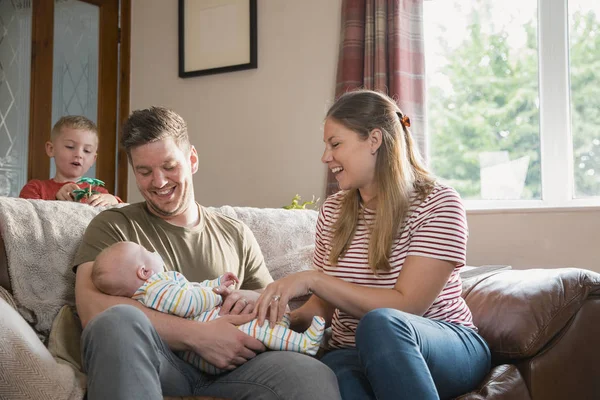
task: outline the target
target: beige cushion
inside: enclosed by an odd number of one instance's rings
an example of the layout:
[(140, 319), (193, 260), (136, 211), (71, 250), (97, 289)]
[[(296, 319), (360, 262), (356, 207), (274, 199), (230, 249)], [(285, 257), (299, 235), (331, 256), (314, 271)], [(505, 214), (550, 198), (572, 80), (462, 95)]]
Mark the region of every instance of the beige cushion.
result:
[(59, 312), (53, 323), (48, 342), (48, 349), (57, 362), (68, 366), (73, 369), (83, 388), (86, 379), (83, 371), (81, 359), (81, 338), (82, 330), (81, 323), (75, 311), (75, 307), (65, 305)]
[(1, 299), (7, 302), (12, 308), (16, 310), (17, 307), (11, 294), (4, 288), (0, 286), (0, 299)]
[(2, 363), (0, 370), (0, 398), (14, 400), (83, 399), (84, 390), (73, 369), (66, 365), (58, 363), (39, 339), (34, 331), (12, 306), (0, 298), (0, 359)]

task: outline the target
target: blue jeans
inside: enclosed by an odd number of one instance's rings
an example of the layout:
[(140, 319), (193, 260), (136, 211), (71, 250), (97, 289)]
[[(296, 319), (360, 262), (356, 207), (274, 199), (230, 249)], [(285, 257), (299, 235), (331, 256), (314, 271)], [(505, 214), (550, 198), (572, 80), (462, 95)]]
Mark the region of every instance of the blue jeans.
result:
[(212, 396), (232, 399), (289, 400), (340, 399), (336, 378), (332, 371), (318, 360), (300, 353), (280, 351), (265, 352), (230, 372), (216, 376), (206, 375), (176, 356), (159, 336), (149, 320), (143, 312), (130, 305), (117, 305), (96, 316), (85, 328), (82, 335), (83, 359), (85, 369), (88, 375), (88, 399), (162, 400), (164, 396)]
[(449, 399), (468, 392), (476, 387), (490, 370), (491, 356), (487, 344), (475, 331), (455, 324), (433, 320), (392, 309), (377, 309), (368, 313), (360, 320), (356, 333), (356, 348), (334, 350), (324, 355), (321, 361), (330, 367), (336, 374), (343, 400), (388, 399), (417, 399), (421, 400), (438, 399)]

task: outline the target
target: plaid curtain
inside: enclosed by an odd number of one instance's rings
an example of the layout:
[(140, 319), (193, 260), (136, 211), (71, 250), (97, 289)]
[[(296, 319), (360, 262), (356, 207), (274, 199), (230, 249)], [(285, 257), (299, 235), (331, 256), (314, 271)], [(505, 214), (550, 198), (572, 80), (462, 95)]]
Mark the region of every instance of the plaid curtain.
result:
[[(342, 29), (336, 81), (336, 99), (345, 92), (360, 88), (370, 89), (383, 92), (394, 98), (400, 107), (411, 118), (411, 130), (425, 159), (427, 155), (427, 150), (425, 134), (425, 81), (423, 19), (423, 0), (342, 0)], [(339, 190), (335, 176), (328, 170), (326, 196), (331, 195)]]

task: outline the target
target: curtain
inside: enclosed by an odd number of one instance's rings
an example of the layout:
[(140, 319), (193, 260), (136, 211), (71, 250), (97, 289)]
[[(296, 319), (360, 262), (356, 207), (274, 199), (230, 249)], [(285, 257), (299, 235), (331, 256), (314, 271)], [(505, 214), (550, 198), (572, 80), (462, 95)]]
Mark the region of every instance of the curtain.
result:
[[(359, 88), (369, 89), (383, 92), (394, 98), (402, 110), (411, 120), (411, 131), (417, 142), (423, 158), (427, 158), (427, 144), (425, 134), (425, 80), (423, 18), (423, 0), (343, 0), (340, 47), (336, 80), (336, 99), (343, 93)], [(339, 190), (335, 176), (328, 170), (326, 194), (328, 196)]]

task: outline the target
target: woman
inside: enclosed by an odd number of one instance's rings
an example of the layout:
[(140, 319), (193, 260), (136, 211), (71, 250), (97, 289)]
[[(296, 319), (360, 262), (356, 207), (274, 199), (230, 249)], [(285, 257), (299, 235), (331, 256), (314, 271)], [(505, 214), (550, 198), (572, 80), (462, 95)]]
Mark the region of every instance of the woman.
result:
[(421, 162), (409, 130), (410, 122), (390, 97), (371, 91), (362, 90), (343, 94), (327, 113), (324, 129), (325, 150), (322, 159), (334, 174), (342, 191), (329, 197), (322, 206), (318, 217), (314, 261), (317, 271), (307, 271), (288, 276), (269, 285), (257, 302), (259, 324), (268, 318), (271, 325), (282, 318), (290, 299), (308, 293), (314, 293), (306, 304), (292, 313), (292, 328), (301, 331), (306, 329), (314, 315), (322, 315), (332, 327), (331, 349), (321, 360), (336, 373), (343, 399), (446, 399), (471, 391), (490, 370), (490, 352), (485, 342), (477, 333), (469, 308), (461, 297), (462, 288), (459, 270), (465, 263), (468, 233), (465, 212), (459, 196), (453, 189), (436, 182)]

